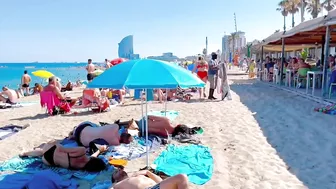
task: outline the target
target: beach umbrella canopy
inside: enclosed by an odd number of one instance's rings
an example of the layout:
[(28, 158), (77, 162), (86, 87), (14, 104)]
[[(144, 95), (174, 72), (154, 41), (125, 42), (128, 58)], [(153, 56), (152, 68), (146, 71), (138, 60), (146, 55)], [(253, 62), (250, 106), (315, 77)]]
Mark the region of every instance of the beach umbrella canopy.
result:
[(113, 65), (116, 65), (121, 63), (127, 61), (127, 59), (121, 58), (117, 58), (112, 60), (109, 62)]
[(177, 65), (169, 63), (164, 61), (149, 59), (141, 59), (137, 60), (130, 60), (112, 67), (93, 80), (88, 86), (90, 88), (105, 88), (120, 89), (124, 87), (130, 89), (141, 89), (170, 88), (177, 88), (178, 86), (182, 88), (195, 87), (204, 87), (205, 83), (196, 76), (189, 71)]
[(51, 72), (44, 70), (38, 70), (31, 73), (33, 74), (33, 75), (37, 77), (44, 78), (42, 79), (47, 79), (53, 76), (54, 76)]

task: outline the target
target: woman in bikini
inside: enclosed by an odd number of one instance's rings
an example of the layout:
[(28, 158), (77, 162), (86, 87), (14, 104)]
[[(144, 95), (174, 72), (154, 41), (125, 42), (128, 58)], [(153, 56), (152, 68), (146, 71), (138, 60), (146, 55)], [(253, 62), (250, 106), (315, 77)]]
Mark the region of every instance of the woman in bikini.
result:
[(32, 151), (22, 153), (19, 157), (41, 157), (44, 164), (51, 166), (57, 166), (69, 169), (84, 170), (90, 172), (100, 172), (106, 168), (105, 162), (101, 159), (97, 158), (100, 153), (104, 152), (107, 148), (106, 146), (102, 146), (94, 153), (90, 156), (86, 156), (86, 149), (83, 147), (70, 147), (72, 148), (65, 147), (56, 141), (51, 141), (36, 148)]
[[(193, 74), (196, 70), (197, 68), (197, 75), (203, 82), (207, 83), (208, 73), (208, 63), (202, 58), (204, 57), (198, 57), (198, 61), (196, 62), (192, 72)], [(200, 88), (199, 90), (200, 98), (202, 98), (202, 94), (205, 99), (206, 95), (204, 91), (205, 91), (205, 88)]]

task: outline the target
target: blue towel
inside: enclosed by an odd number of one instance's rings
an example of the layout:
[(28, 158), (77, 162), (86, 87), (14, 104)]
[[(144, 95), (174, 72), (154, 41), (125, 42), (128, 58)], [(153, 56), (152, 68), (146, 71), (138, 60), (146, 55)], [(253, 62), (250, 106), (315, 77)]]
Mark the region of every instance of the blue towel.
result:
[(179, 114), (179, 112), (171, 110), (167, 110), (165, 114), (165, 111), (156, 111), (148, 112), (148, 116), (149, 115), (159, 116), (166, 117), (171, 121), (175, 120), (176, 118)]
[(25, 173), (29, 173), (33, 174), (44, 170), (50, 170), (56, 173), (57, 173), (64, 178), (70, 178), (73, 176), (77, 178), (87, 180), (91, 180), (95, 178), (99, 173), (94, 173), (78, 170), (71, 170), (59, 167), (52, 167), (48, 166), (43, 163), (41, 158), (25, 158), (15, 157), (11, 159), (0, 164), (0, 172), (7, 171), (12, 171)]
[(16, 189), (22, 189), (23, 187), (29, 185), (27, 186), (31, 189), (38, 188), (53, 188), (49, 186), (58, 186), (55, 188), (70, 189), (76, 189), (78, 184), (76, 180), (72, 179), (68, 180), (64, 180), (57, 174), (50, 171), (42, 171), (33, 175), (35, 174), (29, 174), (19, 173), (0, 175), (0, 189), (9, 189), (7, 188)]
[(213, 158), (208, 147), (197, 145), (181, 146), (169, 145), (166, 150), (162, 152), (158, 158), (153, 162), (157, 166), (156, 170), (164, 173), (170, 176), (174, 176), (178, 174), (186, 174), (190, 182), (199, 185), (203, 185), (211, 179), (213, 172)]

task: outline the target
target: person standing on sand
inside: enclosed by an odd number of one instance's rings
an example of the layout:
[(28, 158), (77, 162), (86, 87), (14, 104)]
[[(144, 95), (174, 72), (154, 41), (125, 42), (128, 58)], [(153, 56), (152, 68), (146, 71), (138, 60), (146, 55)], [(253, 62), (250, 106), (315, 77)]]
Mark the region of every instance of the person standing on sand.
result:
[(211, 55), (211, 60), (209, 62), (208, 76), (208, 80), (210, 84), (209, 93), (208, 99), (212, 100), (216, 100), (217, 98), (214, 97), (214, 92), (217, 86), (218, 74), (219, 67), (217, 66), (219, 65), (217, 59), (217, 55), (214, 51)]
[(109, 59), (105, 59), (106, 69), (108, 69), (112, 67), (112, 63), (111, 65), (110, 61), (107, 60)]
[(21, 86), (23, 90), (23, 93), (27, 95), (28, 97), (29, 95), (29, 85), (31, 81), (31, 78), (28, 74), (27, 70), (25, 70), (23, 75), (21, 79)]
[(90, 82), (94, 79), (94, 75), (95, 67), (93, 63), (92, 64), (92, 59), (88, 59), (88, 64), (86, 68), (87, 72), (87, 78), (88, 82)]
[(0, 93), (0, 101), (6, 103), (10, 104), (14, 104), (16, 103), (18, 98), (17, 93), (13, 90), (6, 87), (4, 87), (2, 88), (3, 92)]

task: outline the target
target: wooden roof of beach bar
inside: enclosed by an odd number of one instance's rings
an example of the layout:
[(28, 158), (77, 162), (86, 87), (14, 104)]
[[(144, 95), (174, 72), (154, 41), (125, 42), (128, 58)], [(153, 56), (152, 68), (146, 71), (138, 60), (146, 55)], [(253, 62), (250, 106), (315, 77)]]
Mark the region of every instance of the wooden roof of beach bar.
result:
[(331, 29), (331, 39), (330, 43), (333, 47), (336, 43), (336, 10), (328, 12), (328, 15), (320, 17), (301, 23), (295, 27), (290, 30), (285, 32), (280, 35), (272, 35), (264, 40), (263, 39), (264, 45), (280, 45), (281, 47), (282, 42), (281, 38), (285, 36), (285, 46), (290, 45), (313, 45), (317, 44), (321, 45), (323, 42), (323, 37), (326, 32), (326, 26), (330, 25)]

